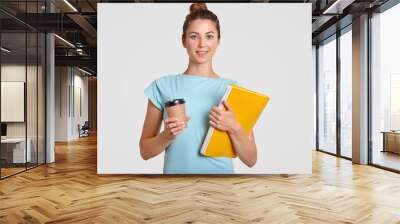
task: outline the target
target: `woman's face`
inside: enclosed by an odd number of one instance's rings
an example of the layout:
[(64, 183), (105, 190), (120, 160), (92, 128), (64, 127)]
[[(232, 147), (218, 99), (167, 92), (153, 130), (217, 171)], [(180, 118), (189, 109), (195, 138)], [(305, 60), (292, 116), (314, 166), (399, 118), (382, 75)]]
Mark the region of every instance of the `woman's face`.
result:
[(210, 61), (215, 53), (217, 48), (219, 44), (218, 33), (215, 23), (210, 20), (206, 19), (196, 19), (191, 22), (186, 32), (185, 39), (183, 40), (183, 44), (187, 51), (189, 56), (190, 61), (199, 64), (206, 63)]

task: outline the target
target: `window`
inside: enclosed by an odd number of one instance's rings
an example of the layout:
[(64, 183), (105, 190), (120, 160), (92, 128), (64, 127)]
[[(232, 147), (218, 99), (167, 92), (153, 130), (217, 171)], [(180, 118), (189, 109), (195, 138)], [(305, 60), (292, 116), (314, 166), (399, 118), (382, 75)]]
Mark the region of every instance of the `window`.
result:
[(400, 170), (400, 81), (400, 65), (399, 61), (400, 55), (400, 34), (398, 31), (398, 26), (400, 19), (400, 5), (397, 5), (379, 14), (375, 14), (371, 19), (371, 38), (372, 42), (371, 57), (372, 61), (371, 82), (371, 121), (372, 153), (371, 155), (373, 164), (396, 170)]
[(332, 153), (336, 153), (336, 83), (336, 39), (332, 38), (334, 39), (324, 44), (319, 45), (318, 52), (318, 112), (318, 149), (325, 151)]
[(341, 156), (352, 158), (352, 38), (351, 25), (348, 31), (344, 33), (340, 36), (340, 123), (341, 121), (340, 127), (341, 143), (340, 152)]

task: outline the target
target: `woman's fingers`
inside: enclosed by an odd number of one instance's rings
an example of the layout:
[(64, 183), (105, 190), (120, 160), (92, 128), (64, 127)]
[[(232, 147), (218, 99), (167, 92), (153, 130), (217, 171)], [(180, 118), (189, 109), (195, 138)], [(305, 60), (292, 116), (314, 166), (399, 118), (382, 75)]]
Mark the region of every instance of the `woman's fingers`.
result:
[(220, 115), (219, 115), (216, 113), (212, 111), (211, 111), (209, 115), (209, 117), (212, 117), (218, 121), (220, 120)]
[(222, 114), (221, 113), (221, 111), (217, 106), (213, 106), (211, 112), (213, 112), (217, 114), (218, 115)]
[(210, 121), (214, 121), (212, 122), (217, 123), (219, 122), (219, 119), (215, 116), (211, 114), (209, 116)]
[[(174, 117), (169, 117), (165, 119), (165, 122), (169, 122), (167, 123), (171, 122), (178, 121), (178, 118)], [(188, 121), (192, 118), (190, 116), (186, 116), (185, 119), (185, 121)]]
[(185, 120), (185, 121), (180, 122), (177, 118), (173, 117), (169, 118), (167, 118), (164, 120), (165, 124), (181, 123), (184, 123), (186, 126), (186, 123), (191, 119), (188, 115)]
[(174, 128), (180, 126), (185, 126), (185, 122), (175, 122), (167, 124), (169, 128)]
[(215, 122), (211, 120), (209, 122), (212, 127), (222, 131), (226, 131), (226, 129), (227, 131), (226, 126), (222, 125), (219, 123)]
[(183, 129), (185, 127), (184, 124), (183, 125), (179, 125), (175, 127), (171, 128), (171, 132), (175, 132), (174, 131)]
[(166, 131), (170, 137), (170, 139), (175, 139), (176, 136), (182, 133), (187, 126), (186, 123), (189, 117), (186, 118), (186, 121), (179, 121), (177, 118), (173, 117), (169, 117), (164, 120), (164, 124)]
[(223, 104), (228, 111), (232, 111), (232, 108), (226, 101), (225, 99), (223, 102)]
[(174, 136), (176, 136), (182, 133), (183, 133), (184, 130), (182, 128), (181, 130), (174, 132)]
[(182, 132), (184, 128), (185, 127), (180, 126), (172, 129), (171, 128), (171, 133), (176, 136), (178, 134)]
[(178, 121), (178, 119), (174, 117), (169, 117), (165, 119), (165, 123), (168, 123), (166, 124)]
[(218, 124), (217, 126), (217, 123), (211, 120), (209, 122), (212, 127), (217, 128)]

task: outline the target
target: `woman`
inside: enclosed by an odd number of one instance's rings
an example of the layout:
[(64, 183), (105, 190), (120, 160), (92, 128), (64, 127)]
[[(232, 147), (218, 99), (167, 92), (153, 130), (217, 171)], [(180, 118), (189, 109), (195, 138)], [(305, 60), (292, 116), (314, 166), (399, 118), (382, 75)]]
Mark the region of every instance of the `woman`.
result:
[[(222, 103), (226, 110), (223, 110), (217, 106), (228, 85), (237, 82), (229, 79), (222, 78), (212, 69), (212, 60), (220, 41), (220, 30), (218, 18), (213, 12), (209, 11), (204, 3), (193, 3), (190, 7), (190, 14), (186, 18), (183, 26), (182, 43), (187, 50), (189, 58), (189, 64), (186, 70), (181, 74), (164, 76), (154, 81), (146, 88), (145, 93), (149, 98), (147, 110), (140, 141), (140, 148), (141, 156), (146, 160), (156, 156), (165, 150), (164, 165), (164, 174), (234, 174), (232, 159), (220, 157), (216, 158), (200, 155), (200, 148), (210, 125), (219, 130), (226, 131), (229, 135), (236, 153), (242, 162), (251, 167), (255, 165), (257, 158), (257, 151), (253, 133), (248, 136), (237, 121), (233, 110), (226, 102)], [(175, 118), (168, 118), (164, 106), (164, 102), (182, 97), (186, 101), (185, 105), (188, 116), (185, 121), (179, 121)], [(164, 130), (159, 132), (164, 119)]]

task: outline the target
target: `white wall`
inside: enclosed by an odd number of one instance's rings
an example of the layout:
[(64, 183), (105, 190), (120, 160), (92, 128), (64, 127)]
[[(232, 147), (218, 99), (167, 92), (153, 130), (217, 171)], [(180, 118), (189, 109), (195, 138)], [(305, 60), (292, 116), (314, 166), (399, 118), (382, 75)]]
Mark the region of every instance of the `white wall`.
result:
[[(78, 127), (77, 129), (78, 124), (83, 125), (84, 122), (88, 120), (88, 80), (87, 76), (83, 76), (84, 74), (75, 68), (69, 67), (56, 67), (55, 88), (55, 118), (56, 122), (55, 133), (55, 141), (67, 141), (79, 138)], [(79, 109), (75, 105), (82, 105), (82, 113), (79, 113)], [(80, 89), (81, 98), (77, 97), (79, 95), (78, 90)], [(82, 103), (78, 103), (80, 99)]]
[(68, 71), (68, 67), (56, 67), (55, 70), (55, 141), (68, 141), (68, 122), (67, 124), (69, 114), (68, 113), (69, 104), (68, 102), (69, 98), (68, 93), (69, 78)]
[[(254, 129), (258, 150), (258, 161), (254, 167), (248, 168), (238, 159), (234, 160), (235, 173), (252, 173), (256, 174), (275, 173), (311, 173), (311, 150), (315, 147), (313, 133), (313, 96), (315, 89), (315, 77), (312, 72), (311, 27), (311, 4), (265, 4), (261, 3), (223, 4), (208, 3), (208, 8), (218, 15), (221, 26), (221, 43), (213, 61), (215, 70), (224, 77), (237, 80), (244, 86), (265, 93), (271, 97), (269, 104)], [(185, 70), (188, 60), (186, 51), (181, 44), (181, 35), (184, 19), (188, 12), (190, 4), (98, 4), (98, 154), (98, 173), (103, 174), (132, 173), (162, 173), (163, 161), (163, 154), (146, 161), (140, 157), (139, 142), (147, 104), (147, 99), (142, 91), (152, 80), (168, 74), (178, 74)]]
[[(78, 124), (83, 125), (85, 121), (88, 121), (88, 77), (86, 76), (82, 76), (82, 74), (79, 70), (75, 69), (74, 72), (74, 97), (75, 102), (74, 103), (74, 107), (73, 109), (75, 113), (73, 113), (72, 126), (71, 135), (72, 133), (73, 138), (78, 138), (79, 136), (78, 130), (77, 128)], [(81, 107), (81, 112), (79, 111), (79, 107)], [(80, 93), (80, 98), (79, 96)]]

